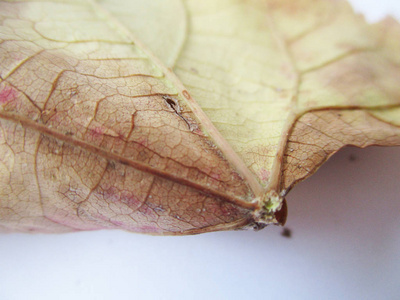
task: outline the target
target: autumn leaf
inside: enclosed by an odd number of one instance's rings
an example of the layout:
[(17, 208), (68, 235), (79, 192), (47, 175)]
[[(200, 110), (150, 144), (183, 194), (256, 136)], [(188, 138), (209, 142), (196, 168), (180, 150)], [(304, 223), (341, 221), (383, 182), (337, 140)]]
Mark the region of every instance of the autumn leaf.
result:
[(135, 232), (175, 235), (253, 227), (284, 223), (286, 216), (285, 196), (294, 185), (314, 173), (323, 162), (344, 146), (400, 145), (400, 25), (390, 17), (378, 24), (369, 25), (344, 1), (313, 0), (219, 1), (136, 0), (54, 1), (2, 1), (0, 6), (0, 227), (2, 231), (62, 232), (102, 229), (123, 229)]

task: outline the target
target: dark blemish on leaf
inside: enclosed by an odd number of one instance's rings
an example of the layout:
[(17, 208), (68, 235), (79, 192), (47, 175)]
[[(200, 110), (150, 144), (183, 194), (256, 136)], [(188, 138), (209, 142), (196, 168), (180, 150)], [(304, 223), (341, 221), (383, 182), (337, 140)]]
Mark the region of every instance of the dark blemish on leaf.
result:
[(108, 167), (112, 170), (113, 170), (117, 167), (116, 166), (114, 161), (110, 161), (108, 165)]
[(120, 160), (119, 163), (121, 163), (123, 165), (128, 166), (129, 165), (128, 162), (124, 161), (125, 160)]
[(198, 70), (196, 68), (192, 67), (190, 69), (191, 72), (198, 74)]
[(290, 238), (292, 237), (292, 230), (286, 227), (282, 230), (281, 234), (283, 237)]
[(173, 109), (176, 113), (180, 113), (181, 111), (181, 110), (178, 104), (177, 105), (177, 101), (173, 101), (175, 100), (171, 97), (169, 96), (163, 96), (163, 98), (172, 110)]
[(187, 125), (190, 131), (193, 131), (193, 129), (191, 125), (186, 118), (181, 115), (181, 108), (179, 105), (178, 100), (171, 97), (167, 95), (162, 96), (162, 97), (169, 108), (170, 107), (175, 113), (175, 114), (179, 116)]

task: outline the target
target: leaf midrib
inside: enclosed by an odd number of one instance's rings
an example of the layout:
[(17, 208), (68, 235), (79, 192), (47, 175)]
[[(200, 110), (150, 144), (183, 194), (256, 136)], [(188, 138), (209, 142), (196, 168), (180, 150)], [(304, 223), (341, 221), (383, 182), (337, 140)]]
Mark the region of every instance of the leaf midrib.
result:
[[(184, 99), (193, 113), (197, 118), (201, 126), (215, 143), (223, 154), (227, 160), (250, 187), (255, 196), (256, 199), (260, 197), (266, 192), (258, 181), (253, 173), (249, 169), (244, 162), (222, 135), (195, 100), (188, 93), (180, 79), (168, 68), (144, 45), (122, 24), (117, 20), (95, 0), (87, 0), (92, 6), (94, 11), (99, 17), (104, 19), (108, 24), (112, 24), (113, 28), (143, 51), (156, 66), (164, 73), (166, 78), (177, 88), (180, 99)], [(185, 93), (190, 96), (189, 97), (185, 96)], [(253, 204), (250, 207), (255, 208)]]

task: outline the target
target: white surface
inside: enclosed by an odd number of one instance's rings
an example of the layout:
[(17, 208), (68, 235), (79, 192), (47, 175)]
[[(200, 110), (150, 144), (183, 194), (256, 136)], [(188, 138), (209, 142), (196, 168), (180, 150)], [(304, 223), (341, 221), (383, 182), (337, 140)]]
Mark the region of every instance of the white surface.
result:
[[(400, 148), (371, 148), (364, 150), (350, 148), (341, 152), (324, 165), (316, 175), (296, 187), (288, 196), (289, 216), (287, 227), (293, 231), (292, 239), (280, 236), (281, 228), (269, 227), (259, 232), (224, 232), (185, 237), (153, 237), (117, 231), (89, 232), (63, 235), (31, 235), (17, 234), (0, 236), (0, 300), (17, 299), (400, 299), (400, 187), (398, 178), (400, 174)], [(359, 9), (370, 13), (370, 19), (375, 20), (388, 11), (396, 11), (400, 17), (400, 1), (351, 1), (359, 5)], [(356, 156), (355, 162), (348, 159), (351, 154)]]

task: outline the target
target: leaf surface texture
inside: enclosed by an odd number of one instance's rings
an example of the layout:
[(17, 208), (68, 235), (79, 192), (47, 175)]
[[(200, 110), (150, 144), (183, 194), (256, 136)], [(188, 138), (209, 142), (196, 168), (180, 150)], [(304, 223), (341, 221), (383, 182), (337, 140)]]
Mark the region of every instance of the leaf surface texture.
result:
[(189, 234), (284, 222), (285, 207), (284, 198), (294, 184), (313, 174), (322, 163), (343, 146), (396, 145), (400, 144), (400, 87), (400, 25), (390, 17), (378, 24), (369, 25), (344, 1), (307, 0), (301, 1), (178, 1), (101, 0), (97, 1), (0, 1), (0, 226), (11, 231), (60, 232), (114, 228), (153, 234)]

